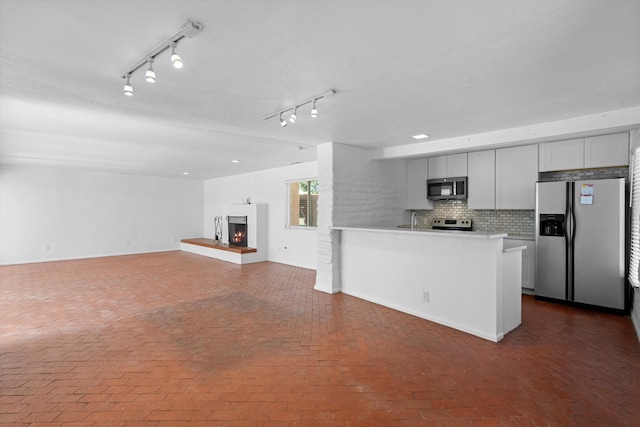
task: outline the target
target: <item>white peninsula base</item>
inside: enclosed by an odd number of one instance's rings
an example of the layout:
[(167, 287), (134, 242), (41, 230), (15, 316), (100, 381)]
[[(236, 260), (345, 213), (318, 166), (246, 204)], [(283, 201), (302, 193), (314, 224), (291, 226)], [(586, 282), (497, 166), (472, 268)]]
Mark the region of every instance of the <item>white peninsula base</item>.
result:
[(458, 232), (418, 231), (389, 229), (336, 227), (340, 232), (340, 270), (341, 292), (373, 302), (432, 321), (496, 342), (521, 323), (521, 248), (513, 248), (503, 252), (503, 234), (491, 234)]

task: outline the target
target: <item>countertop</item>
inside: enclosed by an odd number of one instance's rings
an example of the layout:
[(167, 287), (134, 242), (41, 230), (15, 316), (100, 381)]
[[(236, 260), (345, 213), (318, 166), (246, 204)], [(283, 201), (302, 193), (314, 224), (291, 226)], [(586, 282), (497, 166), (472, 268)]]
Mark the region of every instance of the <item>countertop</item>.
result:
[[(505, 239), (520, 240), (529, 240), (534, 241), (536, 237), (532, 234), (520, 234), (508, 233), (501, 231), (485, 231), (481, 232), (473, 231), (471, 232), (465, 231), (457, 233), (478, 233), (486, 235), (505, 235), (503, 236)], [(441, 230), (434, 230), (430, 227), (414, 227), (412, 231), (421, 231), (438, 232)], [(408, 224), (398, 225), (397, 228), (403, 230), (411, 229), (411, 226)], [(445, 231), (449, 233), (454, 231)]]
[(360, 231), (367, 231), (383, 233), (402, 234), (416, 234), (433, 236), (462, 238), (489, 239), (503, 238), (507, 237), (507, 233), (463, 231), (435, 230), (428, 228), (413, 228), (415, 229), (400, 227), (341, 227), (337, 226), (332, 228), (339, 230)]
[(517, 246), (519, 247), (507, 248), (502, 251), (505, 253), (507, 253), (519, 251), (523, 251), (527, 249), (527, 247), (525, 246)]
[(506, 239), (521, 240), (529, 240), (533, 241), (535, 240), (535, 236), (534, 235), (526, 234), (516, 234), (508, 233)]

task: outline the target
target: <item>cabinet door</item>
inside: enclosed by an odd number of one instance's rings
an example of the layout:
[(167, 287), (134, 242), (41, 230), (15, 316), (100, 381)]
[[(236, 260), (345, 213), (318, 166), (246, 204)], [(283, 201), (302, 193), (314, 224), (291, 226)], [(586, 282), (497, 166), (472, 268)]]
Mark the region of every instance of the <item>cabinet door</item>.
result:
[(496, 209), (535, 209), (535, 184), (538, 174), (538, 144), (513, 147), (496, 150)]
[(462, 177), (467, 176), (468, 170), (468, 164), (467, 153), (460, 153), (462, 154), (448, 155), (446, 156), (447, 160), (447, 177)]
[(526, 246), (526, 249), (522, 251), (522, 282), (521, 284), (523, 291), (529, 293), (535, 289), (535, 242), (530, 240), (526, 240), (504, 239), (504, 249), (521, 246)]
[(584, 168), (584, 139), (576, 139), (572, 140), (560, 141), (539, 144), (539, 170), (542, 172), (548, 171), (571, 170), (580, 169)]
[(433, 209), (433, 201), (426, 198), (427, 191), (426, 188), (427, 173), (428, 163), (426, 158), (421, 159), (411, 159), (407, 161), (407, 182), (408, 186), (407, 209), (415, 210), (424, 209)]
[(531, 251), (528, 245), (527, 250), (523, 251), (522, 258), (522, 287), (530, 290), (534, 290), (534, 276), (535, 272), (534, 257), (535, 251)]
[(495, 209), (495, 150), (484, 151), (468, 153), (468, 209)]
[(629, 164), (629, 133), (616, 134), (585, 138), (585, 143), (584, 162), (586, 168), (625, 166)]
[(428, 179), (447, 178), (447, 161), (446, 156), (438, 156), (434, 157), (428, 157)]

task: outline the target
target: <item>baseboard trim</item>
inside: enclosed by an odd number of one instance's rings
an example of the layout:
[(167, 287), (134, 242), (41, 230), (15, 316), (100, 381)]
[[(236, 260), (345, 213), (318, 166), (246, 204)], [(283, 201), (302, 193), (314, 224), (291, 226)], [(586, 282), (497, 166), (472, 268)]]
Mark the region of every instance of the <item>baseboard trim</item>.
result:
[(27, 264), (44, 263), (51, 262), (68, 261), (77, 260), (98, 258), (118, 256), (137, 255), (152, 253), (166, 252), (175, 251), (179, 251), (181, 248), (167, 248), (169, 249), (164, 249), (145, 251), (134, 252), (118, 253), (101, 254), (81, 256), (71, 257), (53, 258), (37, 260), (23, 261), (7, 263), (0, 263), (0, 266), (21, 265)]

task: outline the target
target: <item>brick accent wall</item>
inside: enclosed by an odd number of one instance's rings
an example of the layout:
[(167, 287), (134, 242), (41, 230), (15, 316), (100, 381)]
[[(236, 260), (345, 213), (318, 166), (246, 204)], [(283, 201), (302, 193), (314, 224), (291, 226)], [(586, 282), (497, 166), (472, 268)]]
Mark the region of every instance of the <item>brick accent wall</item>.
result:
[(400, 208), (405, 205), (406, 173), (403, 160), (370, 161), (367, 150), (338, 143), (326, 143), (318, 146), (318, 176), (319, 188), (318, 211), (318, 259), (315, 289), (331, 293), (340, 292), (340, 232), (331, 228), (335, 226), (395, 226), (403, 222), (404, 210)]

